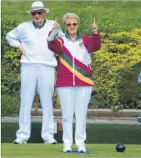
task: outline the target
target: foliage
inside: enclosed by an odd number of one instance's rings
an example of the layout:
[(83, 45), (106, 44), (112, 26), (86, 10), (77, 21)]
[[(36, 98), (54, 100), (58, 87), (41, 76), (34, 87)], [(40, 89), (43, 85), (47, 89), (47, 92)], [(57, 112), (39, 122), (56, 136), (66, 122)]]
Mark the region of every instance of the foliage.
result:
[[(133, 31), (129, 32), (123, 32), (115, 34), (109, 35), (109, 39), (105, 38), (106, 42), (102, 42), (104, 43), (102, 46), (101, 50), (97, 51), (93, 57), (93, 66), (96, 86), (95, 87), (96, 95), (93, 95), (92, 99), (94, 103), (98, 106), (110, 107), (114, 110), (117, 110), (123, 108), (141, 108), (141, 84), (137, 83), (137, 78), (139, 73), (141, 69), (141, 38), (140, 33), (141, 35), (141, 29), (134, 29)], [(119, 40), (120, 38), (120, 42), (119, 44)]]
[(2, 61), (11, 63), (11, 66), (9, 66), (13, 69), (17, 69), (18, 66), (19, 68), (19, 61), (21, 53), (16, 48), (12, 48), (12, 47), (7, 44), (9, 43), (7, 43), (5, 38), (7, 33), (8, 32), (12, 29), (17, 26), (17, 21), (15, 20), (9, 20), (5, 17), (3, 17), (2, 22), (2, 29), (1, 33), (2, 45), (1, 43), (2, 47), (2, 53), (1, 51), (2, 57)]
[[(134, 28), (140, 28), (141, 26), (141, 19), (140, 21), (141, 13), (141, 2), (138, 1), (134, 2), (130, 1), (126, 2), (106, 1), (105, 2), (88, 1), (44, 1), (44, 5), (48, 7), (50, 10), (49, 14), (47, 16), (48, 19), (54, 19), (54, 16), (57, 16), (57, 19), (61, 26), (62, 27), (63, 27), (62, 22), (62, 18), (65, 13), (69, 12), (73, 12), (79, 15), (81, 19), (80, 32), (85, 33), (90, 33), (91, 29), (90, 25), (93, 21), (94, 16), (101, 32), (110, 33), (115, 33), (123, 31), (128, 31)], [(25, 1), (15, 2), (17, 3), (10, 1), (2, 1), (2, 26), (3, 24), (3, 20), (5, 17), (7, 21), (12, 21), (10, 25), (12, 24), (12, 22), (16, 20), (17, 24), (21, 23), (21, 22), (30, 20), (31, 16), (26, 13), (26, 9), (27, 11), (29, 9), (31, 5), (31, 1)], [(6, 27), (10, 27), (9, 26), (8, 22)]]
[(2, 63), (1, 70), (2, 71), (1, 76), (1, 91), (2, 95), (17, 95), (19, 94), (20, 86), (20, 78), (19, 74), (15, 71), (11, 70), (11, 66), (10, 68), (11, 64), (9, 63)]
[(14, 51), (10, 50), (8, 51), (6, 51), (4, 57), (5, 61), (9, 62), (10, 64), (11, 62), (11, 68), (15, 70), (19, 68), (20, 64), (19, 60), (20, 58), (20, 52), (17, 50)]
[(2, 95), (1, 98), (1, 103), (2, 101), (1, 108), (1, 115), (4, 116), (13, 116), (18, 115), (19, 109), (19, 100), (17, 96), (13, 95)]

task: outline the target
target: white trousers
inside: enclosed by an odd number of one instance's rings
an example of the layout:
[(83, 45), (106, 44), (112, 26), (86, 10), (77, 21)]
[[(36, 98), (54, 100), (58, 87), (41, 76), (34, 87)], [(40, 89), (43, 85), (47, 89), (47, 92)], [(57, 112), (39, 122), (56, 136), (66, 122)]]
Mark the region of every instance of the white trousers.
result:
[(21, 140), (22, 141), (27, 141), (29, 138), (31, 134), (31, 112), (32, 104), (34, 99), (36, 87), (38, 89), (39, 97), (40, 95), (40, 100), (42, 107), (43, 114), (42, 125), (41, 138), (42, 136), (43, 140), (52, 139), (54, 135), (54, 128), (53, 115), (53, 111), (52, 98), (54, 90), (54, 81), (55, 77), (54, 72), (54, 67), (48, 67), (50, 66), (35, 64), (37, 65), (23, 64), (22, 63), (21, 70), (21, 103), (19, 117), (19, 129), (16, 133), (17, 139)]
[(71, 146), (73, 143), (73, 127), (72, 129), (73, 121), (73, 115), (75, 114), (76, 127), (75, 128), (75, 141), (76, 145), (78, 145), (82, 143), (86, 140), (86, 118), (88, 106), (88, 104), (90, 100), (92, 89), (92, 87), (88, 86), (85, 86), (81, 87), (61, 87), (57, 88), (58, 93), (60, 100), (62, 112), (63, 133), (63, 141), (65, 146)]

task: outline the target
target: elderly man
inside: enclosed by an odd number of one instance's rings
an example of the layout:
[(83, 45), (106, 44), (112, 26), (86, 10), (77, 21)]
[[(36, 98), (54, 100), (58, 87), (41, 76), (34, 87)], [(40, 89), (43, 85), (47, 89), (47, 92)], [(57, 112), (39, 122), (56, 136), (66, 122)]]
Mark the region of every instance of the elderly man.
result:
[(15, 144), (25, 144), (29, 138), (31, 134), (31, 110), (34, 97), (36, 88), (37, 88), (39, 93), (40, 99), (42, 105), (43, 113), (42, 127), (41, 136), (45, 144), (55, 144), (57, 143), (54, 137), (54, 131), (53, 112), (52, 97), (54, 90), (54, 83), (55, 77), (54, 72), (54, 68), (57, 64), (57, 62), (53, 52), (49, 50), (47, 44), (46, 40), (55, 22), (47, 19), (45, 19), (46, 13), (49, 13), (49, 9), (44, 7), (43, 3), (39, 1), (32, 3), (31, 9), (26, 12), (32, 15), (32, 20), (21, 24), (7, 34), (6, 37), (7, 40), (10, 45), (17, 48), (21, 51), (22, 56), (20, 61), (21, 65), (21, 101), (19, 117), (19, 128), (16, 134), (17, 138), (12, 142)]

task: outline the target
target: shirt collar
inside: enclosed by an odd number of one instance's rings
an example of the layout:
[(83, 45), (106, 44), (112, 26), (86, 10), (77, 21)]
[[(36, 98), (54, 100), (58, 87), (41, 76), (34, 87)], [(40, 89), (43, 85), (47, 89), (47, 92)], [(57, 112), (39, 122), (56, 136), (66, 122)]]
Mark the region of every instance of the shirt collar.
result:
[(37, 25), (34, 21), (32, 22), (34, 26), (36, 29), (40, 29), (45, 25), (46, 21), (45, 19), (42, 25)]
[[(75, 41), (78, 40), (80, 40), (82, 38), (80, 32), (78, 30), (77, 35), (77, 36), (75, 40)], [(65, 35), (67, 39), (68, 38), (70, 40), (71, 40), (69, 35), (68, 30)]]

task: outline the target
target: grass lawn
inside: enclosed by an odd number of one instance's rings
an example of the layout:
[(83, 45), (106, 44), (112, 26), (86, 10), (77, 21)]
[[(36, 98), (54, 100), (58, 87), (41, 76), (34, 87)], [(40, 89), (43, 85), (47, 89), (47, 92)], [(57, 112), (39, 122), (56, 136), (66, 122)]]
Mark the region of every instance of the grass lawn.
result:
[[(60, 150), (62, 150), (62, 144), (53, 145), (41, 144), (32, 144), (16, 145), (9, 143), (2, 143), (2, 158), (43, 158), (43, 157), (50, 158), (54, 157), (63, 158), (68, 157), (72, 158), (79, 157), (105, 157), (110, 158), (119, 157), (123, 157), (130, 158), (128, 157), (138, 158), (136, 157), (140, 158), (141, 156), (141, 145), (130, 145), (128, 144), (127, 143), (125, 152), (122, 153), (116, 152), (115, 148), (115, 144), (86, 144), (87, 150), (91, 151), (91, 154), (85, 154), (69, 153), (64, 153)], [(76, 148), (77, 147), (73, 146), (73, 150), (76, 150)]]

